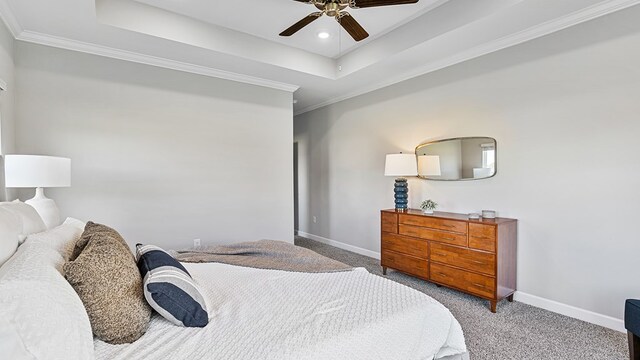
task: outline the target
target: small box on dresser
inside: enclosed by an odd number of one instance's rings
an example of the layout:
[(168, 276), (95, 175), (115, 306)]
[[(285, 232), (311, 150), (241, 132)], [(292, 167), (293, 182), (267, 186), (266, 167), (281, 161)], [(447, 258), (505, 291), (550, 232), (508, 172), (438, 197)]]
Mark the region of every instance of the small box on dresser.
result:
[(381, 210), (381, 264), (385, 275), (388, 268), (398, 270), (407, 274), (489, 300), (492, 312), (496, 312), (497, 303), (505, 298), (512, 302), (516, 286), (517, 219), (503, 218), (471, 220), (464, 214), (437, 212), (428, 216), (417, 210), (399, 211), (393, 210)]

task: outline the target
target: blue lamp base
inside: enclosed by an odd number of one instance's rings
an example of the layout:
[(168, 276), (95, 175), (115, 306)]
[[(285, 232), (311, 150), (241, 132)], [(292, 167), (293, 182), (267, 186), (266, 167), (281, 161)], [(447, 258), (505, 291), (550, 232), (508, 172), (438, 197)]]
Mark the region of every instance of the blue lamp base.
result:
[(394, 187), (395, 209), (399, 211), (406, 211), (408, 208), (408, 183), (406, 178), (397, 178), (395, 181)]

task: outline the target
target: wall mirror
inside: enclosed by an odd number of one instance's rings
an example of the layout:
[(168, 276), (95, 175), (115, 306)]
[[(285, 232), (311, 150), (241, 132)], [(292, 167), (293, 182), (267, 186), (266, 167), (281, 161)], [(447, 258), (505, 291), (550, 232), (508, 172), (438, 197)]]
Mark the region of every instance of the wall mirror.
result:
[(462, 137), (435, 141), (421, 144), (416, 147), (416, 154), (418, 161), (418, 177), (425, 179), (450, 181), (463, 180), (478, 180), (493, 177), (496, 173), (496, 140), (488, 137)]

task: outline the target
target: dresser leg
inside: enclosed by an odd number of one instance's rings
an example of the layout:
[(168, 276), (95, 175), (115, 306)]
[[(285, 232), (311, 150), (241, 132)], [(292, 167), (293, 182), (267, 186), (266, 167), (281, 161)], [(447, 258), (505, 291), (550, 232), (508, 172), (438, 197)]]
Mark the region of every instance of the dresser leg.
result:
[(492, 313), (496, 313), (497, 303), (497, 301), (490, 301), (490, 308)]
[(382, 270), (383, 268), (383, 275), (387, 275), (387, 267), (383, 267)]
[(514, 295), (512, 294), (508, 296), (507, 299), (509, 302), (513, 302)]
[(635, 335), (632, 333), (628, 331), (628, 338), (629, 346), (630, 360), (640, 360), (640, 337)]

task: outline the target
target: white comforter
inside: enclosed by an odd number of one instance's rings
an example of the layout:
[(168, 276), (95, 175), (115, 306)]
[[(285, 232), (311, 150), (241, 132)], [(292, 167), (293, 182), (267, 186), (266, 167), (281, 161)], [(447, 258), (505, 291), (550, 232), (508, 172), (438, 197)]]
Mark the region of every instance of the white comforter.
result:
[(446, 308), (432, 298), (398, 283), (370, 274), (363, 267), (347, 272), (315, 274), (255, 269), (215, 263), (184, 264), (209, 299), (210, 323), (204, 328), (183, 328), (174, 325), (155, 314), (146, 334), (133, 344), (111, 345), (95, 340), (96, 359), (275, 359), (279, 360), (296, 359), (350, 359), (418, 360), (437, 358), (467, 352), (460, 325)]

